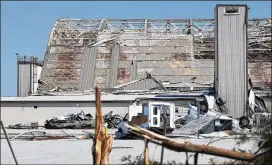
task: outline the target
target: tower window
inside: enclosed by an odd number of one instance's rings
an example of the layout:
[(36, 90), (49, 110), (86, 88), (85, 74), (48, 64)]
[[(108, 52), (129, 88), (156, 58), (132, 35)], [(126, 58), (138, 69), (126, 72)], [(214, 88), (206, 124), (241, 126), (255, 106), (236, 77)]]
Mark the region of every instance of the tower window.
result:
[(225, 13), (228, 14), (238, 14), (239, 12), (238, 7), (236, 6), (233, 6), (229, 7), (225, 7)]

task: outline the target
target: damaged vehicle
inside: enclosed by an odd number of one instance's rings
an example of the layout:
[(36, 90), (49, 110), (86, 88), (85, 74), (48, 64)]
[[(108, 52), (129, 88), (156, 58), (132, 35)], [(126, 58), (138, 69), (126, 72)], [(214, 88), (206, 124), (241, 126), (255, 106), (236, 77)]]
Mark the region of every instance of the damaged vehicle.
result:
[[(95, 128), (95, 120), (91, 114), (90, 113), (86, 114), (82, 111), (78, 113), (70, 113), (66, 115), (56, 116), (50, 119), (45, 121), (45, 123), (44, 127), (47, 129), (88, 129)], [(114, 114), (113, 111), (111, 111), (105, 115), (104, 116), (104, 122), (107, 123), (107, 127), (110, 128), (117, 128), (118, 124), (122, 121), (123, 118), (119, 115), (118, 114)]]

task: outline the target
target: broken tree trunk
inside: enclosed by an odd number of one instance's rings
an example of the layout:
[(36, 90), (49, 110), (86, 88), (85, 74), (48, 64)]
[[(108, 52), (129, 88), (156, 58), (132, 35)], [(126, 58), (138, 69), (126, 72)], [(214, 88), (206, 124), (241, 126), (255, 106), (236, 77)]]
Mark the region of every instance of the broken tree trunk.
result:
[(179, 152), (194, 152), (206, 154), (228, 158), (245, 161), (252, 161), (255, 159), (255, 155), (250, 153), (243, 153), (225, 149), (209, 146), (205, 145), (201, 145), (189, 143), (185, 143), (179, 142), (161, 135), (155, 133), (139, 127), (137, 126), (133, 126), (126, 124), (126, 126), (134, 132), (138, 132), (138, 135), (143, 135), (151, 141), (157, 143), (156, 141), (160, 141), (162, 146), (163, 146), (171, 150), (173, 150)]
[(93, 152), (92, 150), (93, 156), (93, 164), (95, 165), (97, 165), (104, 164), (102, 165), (109, 164), (109, 154), (111, 151), (112, 147), (113, 137), (112, 136), (104, 135), (103, 130), (103, 117), (101, 105), (101, 99), (100, 90), (97, 86), (96, 88), (96, 116), (95, 121), (96, 119), (95, 135), (93, 145)]
[(104, 165), (109, 164), (109, 155), (112, 149), (113, 137), (114, 136), (111, 136), (105, 135), (105, 137), (103, 141), (102, 147), (102, 151), (103, 151), (101, 154), (101, 164)]
[(145, 143), (144, 156), (144, 161), (145, 165), (149, 165), (149, 160), (148, 147), (148, 141), (149, 140), (145, 139)]

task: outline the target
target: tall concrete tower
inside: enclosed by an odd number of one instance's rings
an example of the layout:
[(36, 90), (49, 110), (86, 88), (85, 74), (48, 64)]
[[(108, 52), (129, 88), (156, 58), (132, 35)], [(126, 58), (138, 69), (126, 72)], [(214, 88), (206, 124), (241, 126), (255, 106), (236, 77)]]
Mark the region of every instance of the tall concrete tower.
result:
[(235, 118), (238, 118), (246, 114), (247, 110), (247, 94), (248, 78), (247, 55), (247, 33), (248, 11), (248, 5), (231, 5), (225, 4), (223, 5), (217, 5), (215, 9), (215, 92), (224, 100), (226, 100), (226, 104), (228, 108), (228, 114)]
[(38, 87), (38, 79), (39, 79), (42, 68), (43, 65), (41, 60), (35, 57), (28, 57), (24, 56), (22, 57), (18, 56), (17, 61), (18, 66), (17, 79), (17, 96), (20, 97), (25, 97), (30, 95), (36, 92)]

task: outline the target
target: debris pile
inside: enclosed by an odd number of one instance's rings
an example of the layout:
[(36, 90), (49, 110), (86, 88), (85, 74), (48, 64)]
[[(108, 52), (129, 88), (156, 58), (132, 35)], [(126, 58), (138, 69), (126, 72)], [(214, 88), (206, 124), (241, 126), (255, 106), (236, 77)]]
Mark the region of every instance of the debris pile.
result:
[(30, 123), (30, 125), (23, 124), (21, 123), (13, 125), (9, 125), (8, 128), (11, 129), (38, 129), (39, 127), (38, 122), (33, 122), (35, 123)]
[(110, 128), (118, 128), (118, 124), (123, 120), (123, 116), (122, 118), (120, 115), (112, 113), (114, 112), (112, 111), (111, 111), (105, 115), (104, 115), (103, 119), (104, 117), (104, 123), (107, 123), (107, 127)]
[(76, 113), (59, 116), (56, 116), (49, 120), (46, 120), (45, 123), (45, 128), (48, 129), (79, 129), (94, 128), (95, 124), (95, 120), (94, 122), (93, 117), (91, 114), (85, 114), (82, 110), (80, 113)]
[[(88, 129), (95, 128), (95, 120), (91, 114), (90, 113), (86, 114), (82, 111), (79, 113), (74, 113), (65, 115), (57, 116), (45, 121), (45, 123), (44, 127), (47, 129)], [(118, 124), (122, 121), (122, 117), (119, 115), (113, 113), (113, 111), (112, 111), (105, 115), (104, 116), (104, 120), (107, 125), (108, 128), (117, 128)]]

